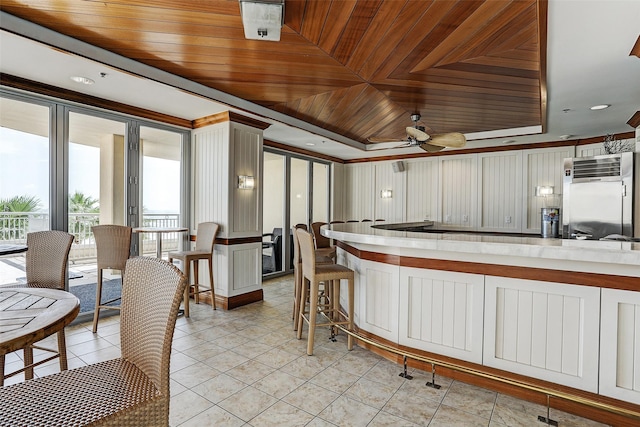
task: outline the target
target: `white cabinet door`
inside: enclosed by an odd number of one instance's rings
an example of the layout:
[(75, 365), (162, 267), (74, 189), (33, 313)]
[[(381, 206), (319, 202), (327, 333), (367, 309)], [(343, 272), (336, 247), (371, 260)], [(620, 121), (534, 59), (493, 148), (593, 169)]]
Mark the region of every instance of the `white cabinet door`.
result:
[(365, 260), (360, 260), (359, 268), (356, 272), (356, 298), (357, 314), (355, 318), (359, 327), (380, 337), (393, 342), (398, 342), (398, 313), (399, 273), (399, 266)]
[(399, 344), (475, 363), (482, 363), (484, 276), (482, 275), (402, 267), (400, 271), (400, 299)]
[(600, 288), (574, 285), (490, 276), (485, 276), (485, 318), (484, 365), (596, 393), (598, 389), (598, 369)]
[(627, 291), (602, 288), (600, 366), (600, 394), (640, 405), (640, 292)]

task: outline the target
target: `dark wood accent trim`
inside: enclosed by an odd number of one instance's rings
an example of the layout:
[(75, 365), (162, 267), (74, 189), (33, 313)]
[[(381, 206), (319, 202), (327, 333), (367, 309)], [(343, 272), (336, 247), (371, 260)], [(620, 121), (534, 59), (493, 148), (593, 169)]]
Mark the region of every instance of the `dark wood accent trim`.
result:
[(634, 45), (629, 55), (630, 56), (635, 56), (639, 58), (640, 58), (640, 36), (639, 36)]
[(542, 132), (545, 133), (547, 129), (547, 61), (547, 52), (548, 0), (539, 0), (537, 4), (538, 24), (539, 65), (540, 75), (539, 81), (540, 87), (540, 113)]
[(278, 149), (307, 156), (330, 161), (336, 163), (345, 163), (345, 161), (341, 159), (334, 157), (311, 151), (296, 147), (294, 147), (284, 144), (265, 139), (262, 144), (269, 147)]
[[(640, 111), (638, 111), (629, 119), (630, 120), (626, 123), (629, 124), (631, 127), (636, 128), (640, 126)], [(639, 40), (640, 42), (640, 37)], [(640, 46), (639, 49), (640, 51)]]
[[(255, 243), (262, 242), (262, 236), (255, 236), (253, 237), (238, 238), (230, 239), (216, 238), (215, 244), (218, 244), (231, 246), (232, 245), (236, 245), (250, 243)], [(192, 242), (196, 242), (196, 235), (190, 235), (188, 239)]]
[(640, 278), (636, 277), (612, 275), (526, 267), (444, 260), (428, 258), (421, 258), (391, 255), (359, 250), (338, 240), (337, 245), (349, 253), (361, 259), (406, 267), (448, 271), (521, 279), (545, 281), (606, 288), (636, 291), (640, 290)]
[[(346, 164), (357, 163), (375, 162), (389, 160), (405, 160), (415, 158), (446, 156), (482, 153), (520, 150), (572, 146), (587, 145), (602, 142), (604, 141), (605, 136), (600, 136), (581, 139), (555, 141), (537, 143), (517, 144), (473, 148), (431, 153), (416, 153), (405, 155), (395, 155), (383, 156), (372, 158), (363, 158), (353, 159), (342, 161)], [(624, 139), (635, 138), (635, 133), (632, 131), (622, 133), (614, 134), (615, 139)]]
[(0, 84), (5, 86), (67, 101), (90, 106), (156, 121), (190, 129), (192, 123), (188, 120), (125, 104), (100, 98), (34, 81), (3, 73), (0, 73)]
[(269, 127), (271, 124), (230, 111), (226, 111), (201, 118), (193, 120), (191, 124), (194, 129), (203, 127), (214, 124), (231, 121), (263, 130)]
[[(218, 309), (230, 310), (249, 304), (263, 300), (263, 290), (259, 289), (254, 291), (239, 295), (230, 297), (220, 296), (222, 295), (216, 295), (216, 305)], [(211, 295), (208, 291), (199, 295), (200, 304), (204, 304), (211, 305)], [(195, 304), (195, 301), (191, 301), (190, 304)]]
[[(640, 412), (640, 405), (635, 405), (630, 403), (541, 380), (440, 355), (400, 345), (365, 331), (359, 330), (358, 333), (369, 340), (381, 343), (389, 347), (446, 363), (458, 365), (502, 378), (524, 382), (541, 387), (557, 390), (575, 396), (585, 398), (626, 410)], [(436, 384), (440, 375), (441, 375), (512, 396), (546, 406), (546, 395), (510, 384), (443, 367), (436, 364)], [(614, 426), (628, 427), (637, 426), (638, 420), (582, 404), (556, 398), (551, 398), (550, 406), (558, 409)], [(401, 365), (403, 361), (402, 356), (363, 342), (356, 341), (359, 346)], [(431, 364), (421, 361), (408, 359), (408, 365), (427, 372), (431, 372)]]

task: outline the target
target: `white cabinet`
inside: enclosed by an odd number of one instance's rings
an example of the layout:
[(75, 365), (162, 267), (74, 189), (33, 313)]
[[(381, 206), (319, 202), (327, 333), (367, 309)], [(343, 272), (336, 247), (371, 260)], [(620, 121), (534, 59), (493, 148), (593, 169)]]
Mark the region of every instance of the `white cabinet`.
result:
[(482, 360), (484, 276), (482, 275), (402, 267), (400, 271), (400, 299), (399, 344), (480, 364)]
[(565, 284), (489, 276), (485, 276), (484, 365), (596, 393), (598, 389), (598, 369), (600, 288)]
[(600, 365), (600, 394), (640, 405), (640, 292), (609, 289), (602, 289)]

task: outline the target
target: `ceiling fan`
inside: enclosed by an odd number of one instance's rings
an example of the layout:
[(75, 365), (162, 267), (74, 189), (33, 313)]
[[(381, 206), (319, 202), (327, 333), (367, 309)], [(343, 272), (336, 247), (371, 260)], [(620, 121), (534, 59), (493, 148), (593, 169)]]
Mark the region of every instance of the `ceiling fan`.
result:
[[(421, 118), (421, 114), (415, 113), (411, 115), (411, 119), (414, 123), (413, 127), (410, 126), (406, 128), (407, 140), (403, 141), (399, 141), (395, 139), (368, 137), (368, 141), (376, 144), (367, 145), (366, 151), (382, 150), (417, 146), (428, 152), (438, 152), (448, 147), (455, 148), (465, 147), (466, 141), (464, 134), (456, 132), (430, 135), (425, 132), (425, 127), (417, 125)], [(381, 147), (379, 143), (396, 143), (401, 145), (386, 146)]]

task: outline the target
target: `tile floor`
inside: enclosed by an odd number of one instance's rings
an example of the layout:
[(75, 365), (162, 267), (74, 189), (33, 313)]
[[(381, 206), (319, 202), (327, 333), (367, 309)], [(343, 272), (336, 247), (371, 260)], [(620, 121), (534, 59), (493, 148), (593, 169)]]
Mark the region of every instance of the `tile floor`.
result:
[[(171, 365), (171, 389), (170, 422), (171, 427), (212, 426), (314, 426), (488, 426), (492, 427), (543, 426), (536, 417), (547, 413), (544, 407), (443, 377), (437, 379), (442, 388), (438, 390), (424, 386), (431, 374), (414, 369), (410, 371), (415, 379), (409, 381), (398, 376), (401, 367), (359, 347), (348, 353), (344, 334), (339, 335), (337, 343), (329, 341), (329, 328), (318, 328), (314, 356), (306, 356), (306, 333), (299, 342), (291, 328), (292, 280), (289, 276), (264, 282), (264, 301), (229, 311), (212, 311), (211, 306), (191, 304), (191, 318), (178, 318), (175, 332)], [(119, 357), (119, 316), (112, 316), (101, 320), (98, 334), (91, 334), (91, 323), (74, 324), (67, 328), (67, 342), (70, 368)], [(551, 418), (559, 421), (560, 426), (597, 426), (601, 424), (552, 409)], [(58, 361), (35, 369), (38, 376), (58, 371)], [(7, 371), (22, 365), (18, 354), (7, 355)], [(23, 380), (14, 376), (7, 384)]]

